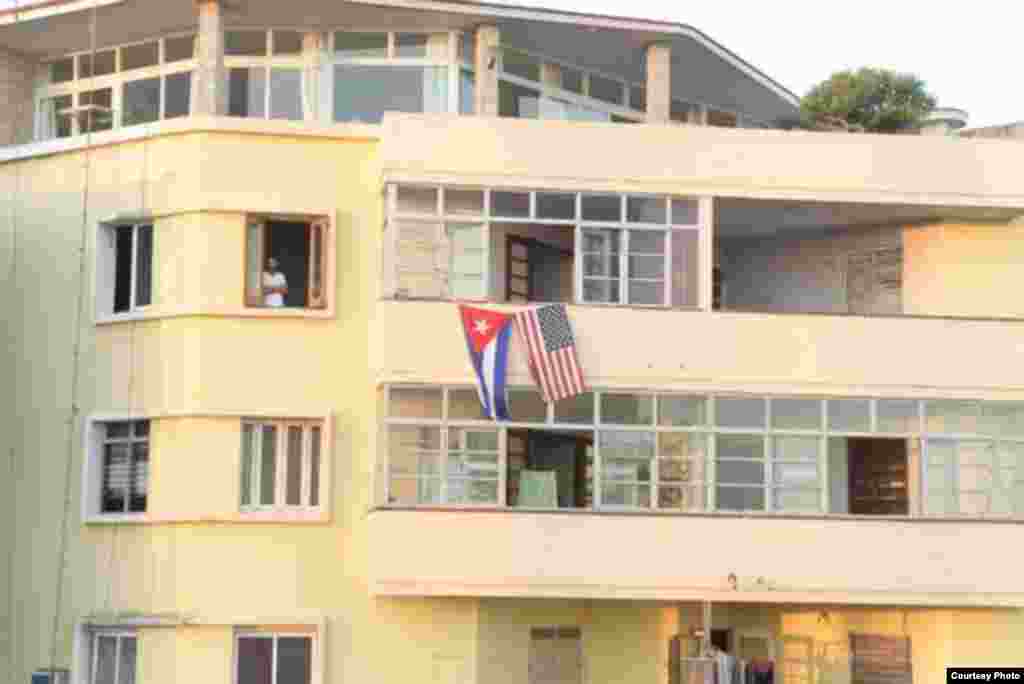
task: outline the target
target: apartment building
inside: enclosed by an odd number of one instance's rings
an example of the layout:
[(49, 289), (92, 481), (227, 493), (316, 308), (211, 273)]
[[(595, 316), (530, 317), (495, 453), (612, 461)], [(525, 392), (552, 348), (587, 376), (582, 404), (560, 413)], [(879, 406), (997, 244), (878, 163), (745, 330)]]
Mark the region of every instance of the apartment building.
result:
[[(692, 26), (448, 0), (73, 0), (26, 4), (1, 14), (0, 261), (6, 342), (0, 417), (4, 503), (0, 667), (9, 682), (279, 684), (430, 682), (440, 684), (672, 684), (702, 681), (715, 649), (731, 654), (743, 681), (801, 684), (932, 683), (951, 665), (1024, 665), (1024, 591), (1019, 572), (1024, 486), (1024, 307), (1017, 288), (1024, 254), (1024, 145), (1012, 137), (854, 135), (784, 130), (798, 110), (794, 94)], [(513, 342), (508, 373), (511, 420), (496, 422), (482, 414), (457, 309), (459, 302), (511, 313), (544, 301), (566, 304), (589, 392), (547, 405)], [(522, 485), (532, 472), (554, 473), (552, 496), (539, 500)]]

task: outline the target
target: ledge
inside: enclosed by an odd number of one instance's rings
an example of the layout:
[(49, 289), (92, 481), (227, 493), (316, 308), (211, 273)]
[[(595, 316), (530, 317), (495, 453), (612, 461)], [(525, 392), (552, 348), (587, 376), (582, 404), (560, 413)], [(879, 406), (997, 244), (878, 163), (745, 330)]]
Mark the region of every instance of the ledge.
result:
[(132, 322), (163, 320), (178, 318), (238, 318), (331, 320), (337, 318), (333, 306), (326, 309), (306, 309), (295, 307), (276, 309), (237, 307), (207, 308), (197, 307), (195, 308), (181, 308), (95, 317), (94, 322), (95, 326), (100, 327)]
[(145, 526), (154, 525), (200, 524), (273, 524), (296, 525), (325, 525), (331, 522), (331, 515), (325, 511), (257, 511), (247, 512), (241, 511), (235, 513), (203, 516), (146, 514), (118, 515), (92, 515), (85, 519), (83, 524), (90, 527), (121, 525)]

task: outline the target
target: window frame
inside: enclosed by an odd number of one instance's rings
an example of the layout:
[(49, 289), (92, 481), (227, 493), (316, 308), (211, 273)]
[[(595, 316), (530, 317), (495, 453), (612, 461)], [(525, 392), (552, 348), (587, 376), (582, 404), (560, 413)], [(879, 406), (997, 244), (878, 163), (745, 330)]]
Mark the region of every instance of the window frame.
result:
[[(229, 27), (224, 30), (224, 34), (235, 32), (263, 32), (265, 37), (265, 53), (261, 55), (224, 55), (224, 85), (227, 99), (230, 95), (229, 88), (230, 74), (233, 69), (257, 69), (261, 71), (264, 85), (263, 102), (263, 113), (259, 116), (249, 114), (232, 118), (264, 120), (301, 121), (315, 119), (316, 104), (311, 98), (310, 82), (312, 70), (309, 52), (304, 47), (299, 53), (287, 54), (275, 54), (275, 34), (282, 32), (291, 32), (308, 33), (301, 30), (278, 27), (253, 29), (240, 27)], [(299, 91), (299, 108), (302, 115), (297, 119), (293, 119), (271, 116), (272, 109), (271, 84), (272, 73), (274, 69), (296, 71), (300, 74)]]
[(126, 629), (96, 628), (88, 630), (89, 651), (88, 655), (89, 665), (88, 684), (95, 684), (99, 665), (99, 650), (98, 645), (100, 638), (114, 638), (116, 642), (114, 657), (114, 684), (120, 684), (121, 654), (124, 640), (131, 639), (135, 641), (136, 652), (135, 673), (131, 679), (136, 682), (138, 673), (138, 650), (139, 642), (137, 630)]
[[(90, 56), (90, 51), (72, 52), (41, 64), (41, 77), (33, 95), (35, 110), (33, 140), (40, 141), (62, 139), (55, 135), (45, 136), (49, 126), (44, 102), (53, 98), (67, 95), (72, 97), (71, 110), (65, 110), (63, 115), (58, 112), (54, 116), (68, 116), (71, 121), (70, 135), (63, 137), (74, 137), (86, 134), (80, 117), (89, 111), (81, 100), (83, 95), (95, 90), (111, 89), (111, 124), (109, 130), (148, 125), (153, 122), (124, 126), (122, 122), (124, 113), (123, 98), (125, 84), (151, 78), (160, 78), (160, 109), (157, 121), (165, 120), (167, 97), (167, 78), (185, 72), (192, 74), (190, 86), (189, 111), (186, 116), (191, 114), (195, 91), (195, 73), (198, 67), (196, 55), (199, 34), (191, 31), (163, 35), (145, 40), (115, 45), (98, 49), (97, 53), (113, 50), (115, 55), (115, 67), (112, 73), (99, 76), (79, 77), (80, 58)], [(158, 46), (157, 64), (129, 70), (123, 70), (122, 49), (156, 42)], [(166, 61), (166, 41), (193, 37), (193, 55), (190, 59)], [(72, 59), (73, 75), (72, 80), (56, 83), (49, 83), (48, 71), (53, 64), (68, 59)]]
[(277, 643), (280, 638), (306, 638), (310, 640), (310, 684), (322, 684), (324, 669), (324, 650), (321, 644), (325, 630), (325, 622), (318, 625), (310, 625), (300, 624), (277, 627), (243, 626), (236, 626), (232, 638), (232, 684), (239, 684), (240, 649), (239, 645), (240, 639), (272, 639), (272, 657), (271, 684), (276, 684), (278, 672)]
[[(315, 214), (279, 214), (249, 213), (245, 217), (242, 239), (242, 308), (247, 312), (258, 312), (262, 315), (286, 316), (305, 315), (334, 316), (336, 267), (335, 246), (335, 224), (332, 213)], [(301, 307), (269, 307), (263, 303), (262, 275), (266, 260), (267, 224), (273, 221), (305, 223), (310, 236), (307, 257), (307, 289), (306, 304)], [(260, 285), (257, 293), (252, 277), (250, 258), (250, 231), (256, 229), (259, 233), (259, 243), (254, 253), (257, 265)], [(314, 273), (319, 276), (319, 287), (313, 286)], [(319, 249), (319, 259), (315, 259), (315, 251)]]
[[(244, 417), (239, 420), (240, 444), (236, 502), (238, 512), (243, 518), (320, 519), (327, 515), (329, 484), (329, 421), (322, 419)], [(261, 502), (262, 452), (262, 430), (269, 426), (275, 427), (275, 481), (273, 502), (266, 504)], [(288, 504), (288, 434), (290, 428), (301, 428), (300, 504)], [(250, 460), (248, 503), (245, 503), (243, 485), (246, 479), (244, 450), (245, 426), (252, 426), (252, 444), (257, 446), (251, 451)], [(314, 445), (318, 446), (317, 489), (313, 489), (313, 467)], [(315, 438), (315, 430), (319, 430), (319, 438)], [(315, 492), (316, 504), (311, 503)]]
[[(571, 229), (574, 248), (572, 304), (587, 306), (636, 307), (661, 309), (702, 310), (703, 292), (712, 285), (704, 282), (704, 243), (710, 242), (707, 223), (712, 212), (702, 197), (666, 194), (648, 194), (551, 188), (539, 189), (491, 186), (457, 185), (387, 181), (385, 190), (386, 226), (384, 269), (382, 284), (384, 297), (391, 299), (426, 299), (455, 300), (449, 289), (437, 297), (403, 293), (399, 286), (399, 243), (403, 225), (415, 224), (436, 227), (438, 244), (447, 244), (447, 226), (455, 224), (478, 224), (482, 226), (482, 238), (485, 249), (482, 277), (485, 296), (480, 302), (508, 303), (498, 297), (493, 276), (499, 266), (492, 244), (492, 224), (542, 225)], [(619, 302), (588, 301), (584, 296), (584, 266), (583, 233), (590, 229), (619, 231), (618, 276)], [(657, 232), (664, 234), (662, 278), (631, 278), (630, 264), (629, 235), (636, 231)], [(674, 236), (686, 232), (697, 234), (691, 247), (698, 253), (678, 267), (680, 272), (689, 274), (689, 263), (697, 264), (691, 281), (695, 291), (692, 305), (677, 305), (673, 303)], [(592, 195), (615, 196), (619, 202), (619, 221), (586, 220), (583, 215), (583, 198)], [(538, 197), (542, 195), (571, 195), (574, 199), (573, 218), (548, 218), (538, 214)], [(661, 202), (665, 212), (662, 222), (629, 221), (628, 208), (630, 199), (653, 199)], [(529, 208), (524, 216), (504, 216), (494, 209), (494, 196), (498, 192), (528, 195)], [(653, 304), (629, 302), (629, 282), (661, 280), (661, 301)], [(448, 193), (482, 192), (482, 206), (478, 212), (451, 211), (447, 199)], [(400, 197), (403, 192), (430, 191), (436, 194), (434, 206), (428, 211), (426, 206), (402, 207)], [(673, 223), (673, 205), (675, 201), (695, 203), (695, 221), (691, 223)]]
[[(91, 415), (84, 422), (82, 477), (81, 517), (84, 523), (131, 523), (147, 521), (151, 517), (150, 506), (153, 480), (152, 473), (152, 464), (154, 460), (154, 427), (157, 422), (156, 418), (143, 414), (121, 415), (104, 415)], [(135, 423), (144, 421), (150, 423), (146, 441), (148, 445), (147, 491), (147, 504), (145, 512), (137, 512), (103, 513), (102, 508), (102, 500), (104, 469), (103, 463), (106, 440), (106, 424), (122, 422)]]
[[(120, 221), (102, 222), (98, 229), (95, 265), (96, 289), (96, 322), (107, 320), (113, 321), (127, 319), (147, 314), (157, 306), (157, 237), (156, 222), (151, 219), (133, 221)], [(115, 311), (117, 284), (117, 245), (118, 231), (127, 228), (132, 229), (128, 308), (122, 311)], [(139, 251), (139, 233), (141, 228), (148, 228), (151, 234), (151, 242), (149, 290), (149, 303), (141, 305), (137, 304), (138, 295)]]

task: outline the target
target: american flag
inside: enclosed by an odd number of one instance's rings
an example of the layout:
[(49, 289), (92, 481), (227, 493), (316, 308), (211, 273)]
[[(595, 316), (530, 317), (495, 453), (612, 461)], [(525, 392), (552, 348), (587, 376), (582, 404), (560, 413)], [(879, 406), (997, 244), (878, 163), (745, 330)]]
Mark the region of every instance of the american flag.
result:
[(551, 403), (587, 391), (581, 368), (578, 360), (572, 331), (565, 306), (561, 304), (552, 304), (534, 308), (515, 314), (515, 324), (520, 337), (528, 352), (530, 369), (536, 383), (540, 388), (545, 401)]

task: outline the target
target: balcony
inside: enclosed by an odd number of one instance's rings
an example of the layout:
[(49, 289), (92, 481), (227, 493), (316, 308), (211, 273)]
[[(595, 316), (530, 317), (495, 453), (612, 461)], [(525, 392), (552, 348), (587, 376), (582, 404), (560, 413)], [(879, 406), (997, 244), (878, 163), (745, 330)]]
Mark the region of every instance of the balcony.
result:
[(759, 516), (695, 516), (507, 511), (403, 510), (376, 509), (369, 514), (368, 535), (374, 540), (370, 564), (370, 588), (376, 595), (530, 597), (687, 601), (706, 600), (735, 603), (855, 604), (925, 606), (1024, 606), (1017, 566), (994, 550), (1015, 548), (1020, 526), (1009, 523), (906, 520), (783, 519)]

